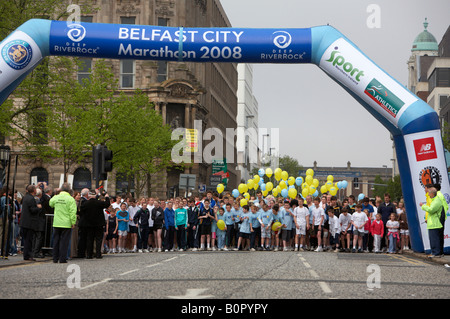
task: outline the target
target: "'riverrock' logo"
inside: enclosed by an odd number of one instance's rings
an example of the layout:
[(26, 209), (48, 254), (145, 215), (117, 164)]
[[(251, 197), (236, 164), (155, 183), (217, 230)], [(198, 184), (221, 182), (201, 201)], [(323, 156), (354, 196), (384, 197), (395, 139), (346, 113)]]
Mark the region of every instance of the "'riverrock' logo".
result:
[(75, 42), (79, 42), (83, 40), (85, 38), (86, 34), (86, 30), (82, 25), (75, 23), (73, 24), (68, 25), (69, 30), (67, 34), (67, 35), (71, 40)]
[(286, 49), (290, 45), (292, 41), (292, 37), (288, 32), (284, 31), (277, 31), (273, 33), (273, 41), (276, 46), (281, 49)]
[(25, 68), (30, 62), (32, 58), (32, 49), (30, 44), (25, 41), (21, 40), (15, 40), (8, 43), (3, 47), (2, 52), (2, 56), (6, 63), (12, 68), (16, 70), (20, 70)]

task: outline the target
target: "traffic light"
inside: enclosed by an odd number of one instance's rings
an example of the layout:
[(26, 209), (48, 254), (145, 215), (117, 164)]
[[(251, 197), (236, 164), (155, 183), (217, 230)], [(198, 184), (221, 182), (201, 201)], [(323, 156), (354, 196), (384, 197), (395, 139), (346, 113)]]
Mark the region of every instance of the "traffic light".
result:
[(101, 170), (101, 161), (102, 145), (98, 145), (94, 147), (93, 148), (93, 172), (92, 170), (93, 175), (93, 179), (98, 182), (99, 181), (101, 180), (100, 172)]
[(101, 181), (107, 180), (107, 173), (112, 171), (113, 167), (111, 161), (113, 157), (113, 152), (104, 145), (98, 145), (93, 148), (93, 178), (98, 184), (100, 180)]
[(107, 173), (112, 171), (113, 167), (111, 160), (112, 160), (113, 156), (113, 152), (106, 147), (107, 146), (102, 146), (101, 153), (101, 165), (100, 174), (102, 178), (102, 180), (107, 180)]

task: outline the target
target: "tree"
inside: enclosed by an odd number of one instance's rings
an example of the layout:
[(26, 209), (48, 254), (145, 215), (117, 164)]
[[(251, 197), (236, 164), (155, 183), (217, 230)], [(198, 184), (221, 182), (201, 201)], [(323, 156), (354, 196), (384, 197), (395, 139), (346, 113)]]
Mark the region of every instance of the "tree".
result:
[(384, 195), (385, 193), (389, 193), (393, 201), (400, 201), (403, 197), (401, 183), (400, 179), (400, 175), (396, 175), (393, 180), (391, 179), (386, 180), (388, 181), (383, 180), (380, 175), (377, 175), (374, 182), (376, 184), (384, 184), (387, 186), (379, 185), (374, 185), (374, 193), (373, 191), (374, 196), (378, 196), (384, 199)]
[(298, 160), (293, 158), (288, 155), (285, 155), (279, 158), (279, 165), (280, 169), (281, 169), (288, 172), (289, 176), (292, 176), (297, 177), (299, 173), (299, 171), (303, 168), (298, 162)]

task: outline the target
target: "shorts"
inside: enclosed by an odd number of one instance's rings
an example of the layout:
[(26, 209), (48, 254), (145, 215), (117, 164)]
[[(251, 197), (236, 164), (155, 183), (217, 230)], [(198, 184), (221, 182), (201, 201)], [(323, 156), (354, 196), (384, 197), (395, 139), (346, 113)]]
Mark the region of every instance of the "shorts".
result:
[(128, 232), (126, 230), (124, 231), (118, 230), (118, 235), (121, 236), (127, 236)]
[(129, 233), (138, 233), (138, 227), (136, 226), (129, 225)]
[(316, 235), (318, 235), (316, 234), (320, 231), (323, 232), (323, 226), (321, 230), (319, 230), (319, 226), (321, 225), (314, 225), (314, 231)]
[(200, 224), (200, 235), (210, 235), (211, 233), (211, 225), (206, 225), (202, 224), (201, 226)]
[(118, 237), (118, 235), (111, 232), (112, 233), (109, 233), (107, 234), (105, 239), (109, 241), (110, 240), (119, 238)]
[(264, 238), (271, 238), (271, 231), (270, 226), (268, 230), (266, 227), (261, 227), (261, 237)]
[(239, 234), (239, 238), (240, 237), (244, 239), (250, 239), (250, 235), (251, 234), (247, 233), (240, 232)]
[(299, 235), (306, 235), (306, 224), (300, 224), (298, 229), (297, 227), (296, 230), (296, 234)]
[(364, 230), (358, 230), (354, 229), (353, 231), (353, 235), (356, 236), (362, 236), (360, 237), (364, 236), (365, 232), (364, 234)]
[(291, 236), (290, 238), (291, 230), (287, 229), (282, 229), (282, 233), (281, 231), (282, 236), (282, 240), (286, 241), (290, 240)]
[(407, 229), (400, 229), (400, 234), (405, 235), (409, 236), (407, 235), (409, 235), (409, 230)]

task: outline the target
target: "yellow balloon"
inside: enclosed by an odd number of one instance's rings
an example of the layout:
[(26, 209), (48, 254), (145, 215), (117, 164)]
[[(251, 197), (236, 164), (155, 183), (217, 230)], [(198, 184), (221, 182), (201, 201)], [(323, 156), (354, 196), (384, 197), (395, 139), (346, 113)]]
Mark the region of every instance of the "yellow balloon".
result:
[(313, 181), (313, 177), (311, 175), (307, 175), (305, 179), (305, 182), (310, 186), (312, 185)]
[(250, 178), (247, 182), (248, 189), (253, 189), (254, 187), (254, 181), (251, 179)]
[(297, 190), (294, 188), (290, 188), (288, 192), (288, 196), (292, 199), (294, 199), (297, 195)]
[(330, 193), (333, 197), (334, 196), (337, 194), (337, 188), (333, 186), (330, 188)]
[(277, 168), (274, 170), (274, 174), (279, 173), (280, 175), (282, 171), (281, 168)]
[(322, 194), (327, 192), (328, 190), (326, 186), (327, 185), (323, 185), (321, 188), (321, 192)]
[(287, 172), (288, 171), (282, 171), (281, 176), (282, 180), (286, 181), (288, 179), (289, 175)]
[(278, 188), (274, 188), (272, 191), (272, 195), (276, 197), (277, 195), (278, 197), (278, 193), (279, 193), (277, 189)]
[(275, 188), (279, 194), (280, 192), (281, 194), (281, 190), (282, 190), (280, 186), (278, 184), (276, 188)]
[(238, 187), (238, 191), (242, 194), (248, 191), (248, 186), (245, 184), (241, 183)]
[(329, 181), (327, 181), (325, 185), (326, 185), (328, 191), (330, 191), (331, 187), (333, 187), (333, 182)]
[(253, 179), (254, 183), (258, 184), (260, 180), (260, 176), (258, 175), (254, 175)]
[(279, 181), (281, 178), (281, 172), (279, 171), (275, 171), (274, 176), (276, 181)]
[(289, 186), (290, 186), (294, 185), (295, 181), (295, 178), (291, 176), (291, 177), (288, 178), (288, 182)]
[(267, 168), (266, 171), (266, 175), (270, 178), (272, 176), (273, 172), (271, 168)]
[(312, 185), (316, 187), (316, 189), (319, 185), (319, 180), (317, 179), (313, 179)]
[(248, 201), (250, 198), (250, 194), (247, 192), (243, 194), (244, 198)]
[(308, 188), (304, 188), (302, 191), (302, 194), (305, 199), (309, 194), (309, 189)]
[(273, 223), (272, 227), (272, 231), (277, 231), (278, 229), (282, 224), (280, 222), (277, 222)]
[(287, 186), (285, 182), (286, 181), (281, 181), (279, 184), (280, 188), (283, 189), (287, 188)]
[(309, 194), (311, 195), (315, 193), (316, 189), (316, 186), (315, 188), (312, 184), (309, 188)]
[(266, 189), (268, 192), (272, 190), (273, 188), (273, 183), (272, 182), (268, 182), (267, 184), (266, 182)]
[(222, 220), (218, 220), (217, 223), (217, 227), (221, 230), (225, 230), (226, 226), (225, 222)]
[(334, 180), (334, 179), (333, 175), (328, 175), (327, 177), (327, 181), (329, 181), (333, 182)]
[(259, 186), (259, 184), (255, 182), (254, 184), (254, 188), (252, 189), (257, 190)]
[(217, 190), (219, 194), (223, 192), (224, 190), (224, 185), (222, 184), (218, 184), (217, 186)]
[(264, 191), (262, 191), (262, 194), (265, 198), (268, 194), (268, 193), (267, 189)]
[(240, 205), (241, 207), (248, 204), (247, 200), (245, 198), (240, 200)]
[(301, 187), (303, 188), (301, 189), (308, 188), (309, 187), (307, 183), (305, 182), (304, 182)]
[(314, 175), (314, 171), (311, 169), (309, 169), (306, 171), (306, 175), (309, 176), (313, 176)]

